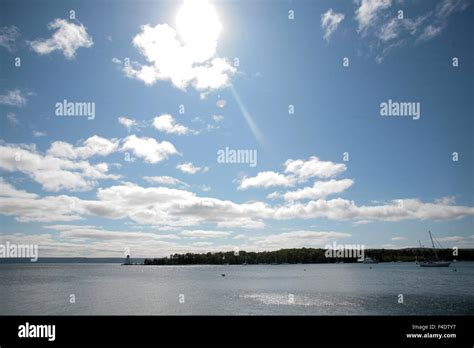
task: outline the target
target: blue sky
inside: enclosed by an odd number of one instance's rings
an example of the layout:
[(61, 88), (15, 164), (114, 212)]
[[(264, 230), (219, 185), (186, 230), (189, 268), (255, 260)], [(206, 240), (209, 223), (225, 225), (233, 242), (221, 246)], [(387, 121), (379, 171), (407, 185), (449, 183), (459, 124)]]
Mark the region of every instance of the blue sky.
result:
[[(129, 247), (133, 256), (166, 255), (173, 252), (228, 250), (267, 250), (288, 247), (322, 247), (333, 242), (391, 248), (428, 244), (427, 230), (431, 230), (444, 246), (472, 247), (474, 243), (473, 216), (473, 86), (472, 7), (468, 1), (310, 1), (276, 2), (224, 1), (184, 3), (167, 1), (110, 2), (2, 1), (0, 43), (1, 66), (0, 223), (3, 241), (39, 245), (40, 256), (119, 256)], [(420, 118), (380, 116), (380, 104), (388, 101), (420, 103)], [(96, 117), (56, 115), (56, 104), (64, 102), (94, 104)], [(217, 152), (226, 148), (257, 153), (257, 163), (218, 163)], [(349, 58), (349, 66), (343, 66), (343, 58)]]

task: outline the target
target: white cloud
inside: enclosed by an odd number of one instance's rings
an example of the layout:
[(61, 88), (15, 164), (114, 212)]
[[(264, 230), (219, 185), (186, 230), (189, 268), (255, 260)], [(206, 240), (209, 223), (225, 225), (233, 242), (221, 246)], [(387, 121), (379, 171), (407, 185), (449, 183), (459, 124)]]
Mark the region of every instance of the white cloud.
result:
[(10, 196), (0, 195), (0, 214), (8, 216), (13, 216), (18, 222), (29, 222), (33, 221), (38, 222), (48, 222), (55, 221), (60, 222), (77, 220), (81, 219), (80, 213), (73, 209), (77, 200), (76, 198), (63, 195), (51, 196), (40, 198), (35, 195), (28, 197), (29, 193), (26, 193), (22, 196), (16, 195), (10, 191)]
[[(380, 28), (376, 33), (379, 39), (384, 43), (391, 41), (395, 41), (395, 42), (388, 46), (385, 46), (391, 48), (391, 46), (396, 47), (401, 46), (404, 42), (406, 36), (413, 36), (419, 33), (421, 27), (426, 21), (430, 17), (431, 13), (429, 13), (416, 17), (414, 19), (408, 18), (400, 19), (396, 17), (389, 20), (384, 24)], [(396, 43), (395, 39), (400, 39), (400, 41)], [(387, 51), (387, 48), (384, 49)]]
[(254, 177), (244, 177), (240, 182), (239, 189), (244, 190), (254, 187), (261, 187), (266, 188), (276, 186), (290, 186), (294, 185), (295, 181), (294, 177), (289, 177), (279, 173), (271, 171), (264, 172), (260, 172)]
[(179, 164), (175, 167), (179, 170), (184, 173), (189, 174), (195, 174), (199, 172), (205, 173), (210, 169), (207, 167), (200, 167), (194, 166), (191, 162), (187, 162), (185, 163)]
[(0, 105), (5, 105), (18, 107), (22, 107), (26, 105), (27, 101), (27, 99), (20, 90), (21, 89), (16, 89), (12, 90), (8, 90), (6, 94), (4, 95), (0, 95)]
[(106, 156), (118, 150), (119, 141), (113, 138), (109, 140), (100, 136), (94, 135), (83, 142), (82, 146), (75, 147), (68, 143), (61, 141), (53, 142), (47, 152), (48, 155), (56, 157), (74, 159), (80, 158), (85, 159), (98, 155), (101, 156)]
[(284, 248), (315, 247), (323, 247), (331, 241), (336, 241), (343, 238), (347, 238), (351, 237), (351, 234), (347, 233), (328, 231), (330, 232), (310, 231), (302, 230), (300, 231), (294, 231), (277, 234), (272, 234), (264, 236), (253, 237), (249, 238), (249, 241), (259, 247), (259, 249), (268, 250), (274, 250)]
[(149, 182), (158, 184), (163, 185), (168, 185), (172, 186), (181, 185), (186, 187), (190, 186), (188, 184), (176, 178), (169, 176), (145, 176), (144, 179)]
[[(265, 188), (277, 186), (281, 186), (288, 187), (293, 186), (298, 183), (302, 183), (314, 177), (321, 178), (330, 178), (346, 170), (347, 169), (345, 164), (339, 164), (328, 161), (320, 161), (317, 157), (313, 156), (306, 160), (295, 160), (289, 159), (284, 163), (286, 175), (272, 171), (260, 172), (254, 177), (244, 177), (240, 182), (239, 189), (244, 190), (253, 187), (261, 187)], [(277, 198), (279, 193), (271, 194), (270, 198)]]
[(274, 192), (273, 192), (267, 195), (266, 198), (272, 200), (276, 199), (281, 197), (281, 192), (276, 191)]
[(211, 191), (211, 187), (207, 185), (201, 185), (198, 187), (202, 190), (200, 191), (207, 192)]
[(460, 242), (465, 240), (466, 238), (462, 236), (448, 236), (446, 237), (436, 238), (437, 241), (442, 242)]
[(394, 18), (392, 19), (382, 26), (379, 34), (379, 38), (383, 41), (388, 41), (397, 38), (399, 35), (400, 27), (402, 22), (404, 21), (397, 19), (399, 18)]
[(180, 235), (185, 237), (194, 238), (220, 238), (227, 237), (231, 235), (231, 232), (219, 231), (198, 230), (186, 230), (182, 232), (181, 231)]
[(469, 1), (463, 0), (442, 0), (436, 5), (434, 12), (434, 17), (431, 23), (427, 25), (419, 36), (417, 41), (428, 41), (440, 35), (444, 29), (448, 26), (448, 18), (455, 13), (464, 11), (470, 4)]
[(93, 165), (85, 161), (74, 162), (69, 160), (56, 157), (49, 154), (45, 156), (37, 152), (34, 147), (24, 145), (2, 144), (0, 147), (0, 169), (10, 172), (14, 172), (18, 171), (27, 175), (42, 186), (43, 190), (52, 191), (68, 190), (73, 191), (84, 191), (89, 190), (97, 184), (97, 180), (111, 179), (116, 180), (121, 176), (108, 174), (108, 166), (105, 162)]
[(38, 197), (38, 195), (21, 190), (17, 190), (15, 187), (8, 183), (1, 177), (0, 178), (0, 197), (24, 198), (27, 198), (34, 199)]
[(218, 123), (219, 122), (223, 121), (224, 120), (224, 116), (220, 115), (213, 115), (212, 117), (214, 121)]
[(342, 179), (340, 180), (316, 181), (312, 187), (306, 187), (295, 191), (291, 191), (287, 192), (283, 195), (285, 200), (289, 201), (293, 201), (307, 199), (315, 199), (324, 198), (332, 194), (340, 193), (344, 191), (353, 185), (353, 180), (349, 179)]
[(180, 124), (176, 123), (175, 119), (170, 115), (168, 114), (164, 114), (162, 115), (154, 118), (153, 120), (153, 124), (154, 128), (162, 132), (168, 133), (171, 134), (183, 135), (188, 134), (189, 130), (188, 128)]
[(424, 203), (417, 199), (406, 199), (394, 200), (385, 204), (370, 206), (357, 206), (355, 202), (339, 198), (328, 200), (320, 199), (315, 201), (313, 200), (305, 204), (297, 203), (275, 208), (273, 217), (282, 220), (298, 218), (305, 219), (324, 217), (333, 220), (355, 220), (390, 221), (415, 220), (446, 220), (455, 219), (474, 214), (474, 207), (458, 206), (435, 203)]
[(368, 27), (372, 26), (377, 18), (379, 12), (386, 9), (390, 7), (392, 3), (392, 0), (361, 0), (358, 8), (355, 13), (356, 15), (355, 17), (358, 23), (358, 32), (364, 32)]
[(138, 232), (108, 230), (92, 226), (82, 225), (48, 225), (43, 227), (47, 229), (58, 231), (60, 232), (60, 237), (67, 238), (94, 240), (94, 241), (99, 240), (145, 240), (148, 242), (155, 240), (172, 239), (179, 239), (179, 237), (173, 234), (162, 234)]
[[(58, 236), (50, 233), (44, 233), (33, 235), (20, 233), (0, 235), (0, 242), (10, 241), (10, 243), (23, 244), (35, 244), (39, 246), (41, 256), (46, 257), (69, 257), (73, 256), (94, 257), (123, 257), (123, 250), (125, 245), (130, 248), (132, 257), (139, 257), (162, 256), (169, 255), (169, 251), (184, 252), (190, 246), (177, 244), (172, 240), (167, 240), (164, 235), (160, 235), (152, 233), (101, 230), (100, 228), (87, 227), (82, 231), (71, 227), (62, 232)], [(195, 247), (190, 250), (202, 250), (201, 248)]]
[(404, 47), (408, 42), (417, 43), (431, 40), (440, 35), (447, 26), (449, 17), (455, 13), (464, 11), (469, 5), (469, 2), (465, 0), (443, 0), (435, 2), (436, 6), (431, 10), (417, 16), (407, 16), (401, 20), (393, 12), (387, 11), (382, 11), (391, 6), (387, 3), (372, 1), (362, 1), (359, 10), (365, 5), (365, 15), (360, 17), (368, 20), (359, 22), (359, 31), (364, 36), (368, 36), (372, 35), (368, 48), (369, 53), (375, 51), (376, 55), (375, 59), (377, 63), (381, 63), (390, 52), (397, 48)]
[(419, 40), (424, 41), (428, 41), (439, 35), (443, 30), (444, 28), (444, 26), (438, 26), (430, 24), (431, 25), (426, 26), (423, 31), (421, 35), (419, 36)]
[(339, 198), (328, 200), (312, 200), (304, 204), (299, 203), (271, 206), (259, 201), (240, 203), (208, 197), (201, 197), (189, 191), (164, 187), (151, 187), (145, 188), (129, 183), (98, 189), (95, 199), (84, 200), (63, 195), (39, 198), (35, 195), (9, 188), (4, 192), (14, 192), (0, 198), (0, 212), (4, 215), (14, 216), (18, 221), (65, 221), (76, 220), (86, 216), (96, 216), (107, 219), (128, 219), (142, 225), (161, 226), (167, 228), (189, 226), (198, 226), (204, 224), (216, 224), (218, 228), (264, 228), (264, 220), (302, 220), (322, 218), (338, 221), (362, 221), (367, 220), (378, 221), (427, 220), (439, 221), (457, 219), (468, 216), (474, 216), (474, 207), (459, 206), (436, 203), (426, 203), (416, 199), (407, 199), (392, 201), (388, 203), (370, 206), (358, 206), (352, 201)]
[(136, 127), (138, 123), (137, 122), (136, 120), (121, 116), (122, 117), (118, 117), (118, 122), (125, 127), (130, 131), (133, 127)]
[(446, 18), (455, 13), (464, 11), (470, 5), (469, 1), (465, 0), (443, 0), (438, 3), (438, 4), (436, 8), (436, 16), (439, 18)]
[(345, 164), (340, 164), (328, 161), (322, 161), (318, 158), (312, 155), (307, 161), (301, 160), (294, 160), (290, 159), (285, 162), (285, 173), (289, 173), (293, 174), (297, 177), (299, 181), (305, 181), (309, 179), (314, 177), (321, 178), (329, 178), (341, 173), (347, 169)]
[(46, 132), (38, 131), (37, 132), (36, 130), (32, 132), (32, 135), (35, 137), (42, 137), (47, 136), (47, 133)]
[(257, 219), (246, 217), (234, 217), (234, 218), (227, 220), (221, 221), (217, 221), (216, 225), (220, 228), (229, 228), (250, 229), (261, 229), (265, 227), (265, 223), (262, 221)]
[(48, 24), (48, 30), (56, 30), (50, 39), (41, 39), (30, 42), (31, 48), (37, 53), (41, 55), (45, 55), (57, 50), (61, 51), (67, 59), (73, 59), (76, 54), (76, 50), (82, 47), (87, 48), (91, 47), (93, 43), (92, 37), (87, 32), (85, 27), (81, 24), (73, 23), (63, 19), (56, 18), (56, 19)]
[(147, 85), (151, 85), (160, 80), (169, 80), (175, 87), (184, 90), (190, 85), (204, 94), (210, 91), (228, 86), (230, 82), (230, 78), (237, 70), (224, 59), (216, 56), (217, 43), (221, 25), (211, 4), (205, 0), (185, 1), (178, 13), (177, 20), (178, 32), (167, 24), (159, 24), (155, 26), (147, 25), (142, 26), (140, 33), (134, 37), (133, 44), (147, 60), (148, 65), (142, 65), (136, 62), (122, 68), (123, 72), (129, 77), (141, 80)]
[(17, 27), (13, 26), (6, 26), (1, 28), (0, 29), (0, 47), (2, 47), (6, 48), (9, 52), (13, 52), (15, 50), (16, 42), (20, 35), (19, 29)]
[(335, 12), (331, 9), (330, 8), (327, 12), (322, 15), (321, 16), (321, 26), (324, 31), (324, 40), (329, 41), (332, 34), (337, 28), (339, 24), (343, 21), (345, 17), (344, 14)]
[(392, 237), (391, 240), (394, 241), (404, 240), (406, 239), (405, 237), (395, 236), (396, 237)]
[(145, 162), (150, 163), (157, 163), (162, 161), (169, 158), (169, 156), (178, 154), (178, 152), (172, 143), (166, 141), (158, 142), (153, 138), (144, 137), (140, 138), (135, 135), (132, 135), (127, 137), (123, 140), (122, 151), (132, 151), (134, 155), (138, 157), (143, 158)]

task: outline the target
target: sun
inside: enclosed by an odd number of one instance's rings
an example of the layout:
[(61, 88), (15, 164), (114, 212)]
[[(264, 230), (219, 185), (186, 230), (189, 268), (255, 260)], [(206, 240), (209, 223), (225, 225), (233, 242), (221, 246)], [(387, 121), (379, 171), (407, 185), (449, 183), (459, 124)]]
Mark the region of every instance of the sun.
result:
[(176, 18), (176, 29), (183, 43), (189, 46), (204, 48), (214, 45), (214, 49), (222, 28), (217, 12), (211, 3), (206, 0), (185, 0), (178, 12)]

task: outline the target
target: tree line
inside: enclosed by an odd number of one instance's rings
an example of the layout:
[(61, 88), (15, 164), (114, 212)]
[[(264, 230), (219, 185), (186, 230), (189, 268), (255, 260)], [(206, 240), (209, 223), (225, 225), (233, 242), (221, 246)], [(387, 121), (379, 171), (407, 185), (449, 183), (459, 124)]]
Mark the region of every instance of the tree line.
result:
[[(250, 252), (242, 251), (236, 252), (232, 251), (226, 252), (220, 252), (173, 254), (167, 257), (155, 258), (148, 258), (144, 260), (144, 265), (199, 265), (203, 264), (216, 265), (231, 264), (229, 265), (248, 264), (295, 264), (302, 263), (306, 264), (315, 263), (334, 263), (341, 262), (348, 263), (357, 262), (357, 258), (329, 258), (325, 256), (326, 249), (302, 248), (297, 249), (283, 249), (275, 251)], [(433, 249), (425, 248), (408, 248), (406, 249), (371, 249), (365, 250), (365, 257), (370, 257), (381, 262), (392, 262), (401, 261), (408, 262), (421, 261), (429, 259), (434, 259), (436, 256)], [(438, 258), (446, 261), (450, 261), (455, 259), (459, 261), (474, 261), (474, 249), (459, 249), (456, 256), (452, 249), (437, 249), (436, 251)]]

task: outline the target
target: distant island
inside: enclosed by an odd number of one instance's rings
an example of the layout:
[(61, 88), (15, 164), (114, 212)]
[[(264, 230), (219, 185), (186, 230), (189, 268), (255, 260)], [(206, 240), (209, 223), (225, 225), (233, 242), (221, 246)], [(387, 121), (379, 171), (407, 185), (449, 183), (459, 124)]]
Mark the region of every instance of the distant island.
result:
[[(258, 264), (300, 264), (323, 263), (357, 263), (357, 258), (325, 258), (326, 249), (302, 248), (294, 249), (283, 249), (275, 251), (249, 252), (239, 251), (238, 256), (234, 251), (220, 252), (174, 254), (167, 257), (153, 258), (129, 258), (130, 265), (220, 265), (229, 264), (233, 265)], [(380, 262), (411, 262), (428, 260), (435, 257), (433, 249), (429, 248), (407, 248), (403, 249), (365, 249), (365, 257), (369, 257)], [(112, 257), (40, 257), (35, 263), (107, 263), (124, 264), (124, 258)], [(474, 249), (458, 249), (458, 256), (453, 256), (453, 249), (436, 249), (439, 258), (448, 261), (474, 261)], [(28, 264), (32, 263), (29, 258), (0, 258), (0, 264), (14, 264), (23, 263)]]
[[(358, 262), (357, 258), (327, 258), (325, 255), (326, 249), (302, 248), (297, 249), (283, 249), (275, 251), (252, 252), (240, 251), (237, 253), (232, 251), (226, 252), (212, 252), (198, 254), (194, 253), (177, 254), (173, 254), (167, 257), (155, 258), (146, 258), (142, 265), (221, 265), (228, 264), (232, 265), (271, 264), (303, 264), (326, 263), (354, 263)], [(369, 257), (380, 262), (409, 262), (422, 261), (434, 258), (435, 256), (433, 249), (427, 248), (407, 248), (403, 249), (371, 249), (365, 250), (365, 257)], [(474, 249), (458, 249), (458, 256), (453, 256), (453, 249), (436, 249), (437, 255), (440, 259), (446, 260), (469, 261), (474, 261)]]

